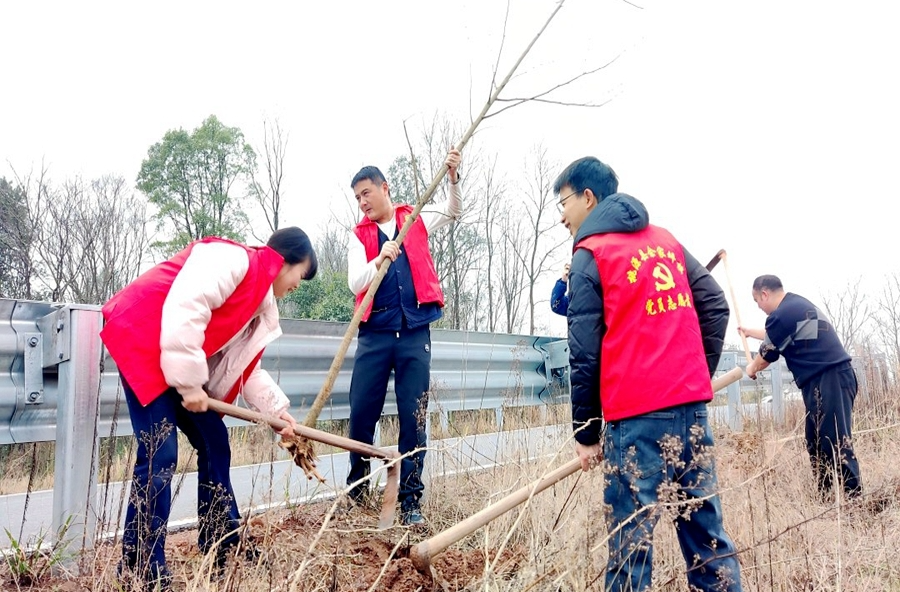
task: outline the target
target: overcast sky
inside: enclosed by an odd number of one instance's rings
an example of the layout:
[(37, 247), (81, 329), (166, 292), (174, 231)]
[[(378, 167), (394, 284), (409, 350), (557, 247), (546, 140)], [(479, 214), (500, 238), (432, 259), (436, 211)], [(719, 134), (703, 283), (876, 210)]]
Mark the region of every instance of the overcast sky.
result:
[[(507, 96), (534, 93), (615, 58), (608, 68), (560, 94), (560, 100), (609, 102), (597, 109), (526, 104), (485, 123), (477, 138), (479, 150), (497, 155), (510, 180), (521, 174), (529, 149), (540, 142), (559, 166), (590, 153), (609, 163), (619, 173), (620, 189), (646, 202), (653, 222), (667, 227), (704, 263), (720, 248), (727, 249), (742, 321), (760, 326), (764, 319), (749, 297), (751, 279), (764, 272), (780, 275), (787, 288), (817, 301), (862, 276), (868, 291), (877, 290), (886, 274), (899, 272), (895, 203), (898, 197), (900, 9), (890, 1), (775, 1), (569, 0), (523, 65)], [(249, 142), (260, 146), (263, 119), (278, 119), (290, 136), (287, 157), (285, 223), (300, 225), (315, 235), (331, 204), (339, 204), (351, 176), (364, 164), (388, 165), (407, 151), (402, 121), (414, 130), (438, 114), (466, 122), (484, 104), (502, 32), (506, 3), (495, 0), (452, 1), (334, 1), (328, 2), (158, 2), (149, 4), (85, 2), (4, 3), (1, 9), (0, 176), (46, 164), (55, 180), (79, 173), (87, 178), (114, 172), (133, 182), (148, 148), (172, 128), (195, 129), (209, 114), (243, 130)], [(555, 5), (551, 0), (514, 0), (500, 70), (505, 73)], [(552, 333), (564, 330), (563, 319), (547, 315)], [(723, 268), (714, 273), (727, 290)], [(523, 207), (511, 194), (509, 208)]]

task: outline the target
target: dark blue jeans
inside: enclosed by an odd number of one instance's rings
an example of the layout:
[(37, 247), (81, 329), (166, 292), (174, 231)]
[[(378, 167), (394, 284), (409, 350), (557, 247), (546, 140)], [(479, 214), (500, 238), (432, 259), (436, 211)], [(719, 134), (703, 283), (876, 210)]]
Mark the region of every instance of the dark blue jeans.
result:
[[(427, 439), (425, 425), (430, 379), (431, 348), (430, 329), (428, 325), (412, 329), (404, 329), (399, 332), (368, 331), (361, 327), (358, 337), (349, 395), (350, 405), (349, 438), (369, 444), (373, 443), (375, 427), (383, 411), (389, 378), (393, 369), (395, 376), (395, 387), (400, 431), (398, 449), (401, 455), (419, 449), (419, 451), (401, 460), (401, 470), (399, 499), (401, 503), (418, 502), (424, 489), (421, 477)], [(357, 454), (350, 452), (351, 466), (347, 483), (352, 483), (370, 473), (369, 461)]]
[(741, 589), (739, 567), (734, 545), (724, 530), (712, 450), (714, 445), (705, 403), (696, 403), (671, 408), (635, 417), (606, 423), (604, 455), (609, 465), (604, 497), (609, 509), (609, 558), (606, 577), (606, 589), (617, 592), (643, 590), (651, 585), (653, 550), (652, 534), (657, 521), (664, 516), (673, 519), (687, 570), (688, 583), (700, 591), (724, 590), (735, 592)]
[(220, 416), (214, 412), (194, 413), (183, 408), (181, 397), (175, 389), (169, 389), (146, 406), (142, 406), (127, 383), (123, 380), (123, 387), (137, 444), (137, 451), (123, 537), (123, 558), (126, 565), (153, 580), (167, 572), (164, 550), (171, 505), (171, 488), (178, 456), (176, 427), (181, 429), (197, 452), (198, 476), (198, 546), (205, 554), (217, 541), (224, 550), (238, 543), (239, 514), (230, 480), (230, 449), (227, 430)]

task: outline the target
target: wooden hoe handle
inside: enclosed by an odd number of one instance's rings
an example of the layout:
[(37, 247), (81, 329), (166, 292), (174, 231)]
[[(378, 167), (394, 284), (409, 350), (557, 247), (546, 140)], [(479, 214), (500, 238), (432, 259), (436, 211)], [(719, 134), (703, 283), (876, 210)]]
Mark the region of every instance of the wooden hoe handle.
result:
[(581, 460), (576, 458), (547, 474), (539, 480), (531, 484), (525, 486), (431, 538), (420, 543), (410, 549), (410, 557), (416, 568), (423, 572), (427, 571), (432, 558), (443, 551), (452, 544), (460, 540), (538, 493), (543, 491), (552, 485), (581, 469)]
[[(561, 480), (578, 471), (581, 467), (580, 459), (575, 458), (536, 481), (519, 489), (460, 522), (411, 548), (410, 558), (417, 569), (422, 572), (426, 572), (430, 566), (432, 558), (445, 550), (451, 545), (469, 535), (488, 523)], [(743, 374), (742, 368), (737, 367), (712, 382), (714, 392), (740, 379)]]
[[(393, 462), (400, 457), (396, 452), (377, 448), (368, 444), (312, 428), (302, 425), (297, 425), (294, 429), (295, 434), (307, 439), (316, 441), (357, 453), (363, 456), (382, 460), (387, 463), (387, 477), (379, 520), (379, 530), (389, 528), (393, 523), (399, 492), (400, 462)], [(279, 431), (290, 425), (285, 421), (249, 409), (243, 408), (210, 398), (208, 406), (210, 410), (246, 421), (258, 423), (265, 423)]]

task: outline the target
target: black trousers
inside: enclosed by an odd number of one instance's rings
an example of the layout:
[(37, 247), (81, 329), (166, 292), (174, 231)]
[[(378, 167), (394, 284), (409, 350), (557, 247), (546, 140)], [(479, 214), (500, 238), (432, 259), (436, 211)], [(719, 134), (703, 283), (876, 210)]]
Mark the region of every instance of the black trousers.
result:
[[(413, 329), (404, 329), (398, 332), (372, 331), (361, 328), (359, 332), (350, 388), (350, 416), (349, 435), (351, 439), (373, 444), (375, 427), (382, 414), (390, 375), (393, 370), (400, 430), (398, 449), (403, 454), (419, 449), (416, 453), (401, 460), (400, 497), (401, 504), (407, 500), (418, 501), (424, 489), (421, 477), (427, 440), (426, 423), (431, 357), (430, 327), (427, 325)], [(351, 467), (347, 481), (348, 485), (370, 473), (369, 460), (350, 452)]]
[(858, 388), (857, 378), (849, 362), (827, 369), (801, 388), (807, 412), (805, 430), (807, 448), (820, 493), (828, 495), (834, 484), (835, 469), (839, 473), (844, 490), (850, 496), (858, 495), (863, 490), (858, 461), (852, 447), (852, 411)]

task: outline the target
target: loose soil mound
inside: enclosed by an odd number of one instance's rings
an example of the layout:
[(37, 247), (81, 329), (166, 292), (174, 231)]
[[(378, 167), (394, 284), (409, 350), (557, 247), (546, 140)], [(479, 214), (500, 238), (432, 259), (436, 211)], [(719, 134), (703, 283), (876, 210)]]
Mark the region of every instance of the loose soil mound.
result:
[[(212, 577), (208, 559), (201, 555), (196, 545), (196, 531), (186, 531), (170, 534), (167, 543), (167, 557), (175, 578), (175, 590), (287, 590), (295, 580), (299, 591), (359, 592), (374, 591), (409, 592), (437, 590), (442, 592), (461, 591), (479, 583), (497, 555), (495, 550), (452, 548), (433, 558), (431, 574), (419, 573), (409, 558), (410, 547), (436, 534), (428, 527), (411, 529), (398, 526), (384, 531), (374, 530), (378, 517), (374, 508), (357, 508), (335, 515), (324, 530), (323, 521), (332, 504), (320, 503), (287, 510), (274, 511), (252, 518), (247, 529), (261, 554), (257, 561), (231, 559), (223, 574)], [(84, 590), (131, 590), (137, 587), (116, 577), (116, 565), (121, 551), (118, 545), (104, 544), (83, 562), (82, 575), (44, 575), (31, 587), (21, 589), (73, 592)], [(524, 555), (520, 548), (501, 552), (492, 573), (501, 577), (515, 573)], [(7, 566), (0, 567), (0, 589), (17, 590), (16, 584)]]

